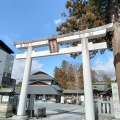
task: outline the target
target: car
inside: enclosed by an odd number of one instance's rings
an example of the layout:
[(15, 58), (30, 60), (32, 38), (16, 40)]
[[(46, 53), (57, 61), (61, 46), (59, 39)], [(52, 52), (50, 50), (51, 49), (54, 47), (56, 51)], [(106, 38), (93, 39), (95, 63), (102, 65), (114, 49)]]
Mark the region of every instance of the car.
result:
[(68, 97), (67, 102), (68, 104), (72, 104), (72, 99), (69, 99)]

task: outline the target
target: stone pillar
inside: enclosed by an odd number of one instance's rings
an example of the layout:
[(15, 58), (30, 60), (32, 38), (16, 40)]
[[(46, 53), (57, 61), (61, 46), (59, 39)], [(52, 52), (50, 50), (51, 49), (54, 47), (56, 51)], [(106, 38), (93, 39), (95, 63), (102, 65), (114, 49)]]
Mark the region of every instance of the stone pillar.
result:
[(110, 106), (111, 110), (111, 113), (113, 117), (115, 116), (113, 103), (113, 97), (110, 97), (110, 102), (111, 108)]
[(98, 104), (98, 114), (101, 114), (102, 113), (101, 109), (102, 111), (101, 105), (101, 101), (99, 101)]
[(105, 105), (107, 104), (103, 103), (102, 109), (103, 113), (106, 113)]
[(30, 97), (28, 108), (28, 110), (33, 110), (34, 108), (34, 101), (35, 95), (33, 94), (31, 94)]
[(33, 94), (31, 94), (29, 100), (28, 108), (28, 112), (30, 117), (33, 117), (34, 113), (34, 101), (35, 95)]
[(17, 110), (17, 115), (24, 116), (25, 115), (25, 111), (27, 96), (27, 91), (29, 80), (30, 73), (31, 69), (32, 58), (31, 57), (32, 49), (34, 49), (30, 46), (29, 45), (28, 50), (26, 60), (25, 68), (23, 78), (22, 84), (20, 97), (19, 101), (18, 112)]
[(0, 95), (0, 105), (2, 102), (2, 95)]
[(82, 54), (83, 68), (84, 83), (84, 87), (85, 101), (85, 108), (86, 120), (95, 120), (94, 105), (93, 96), (92, 83), (91, 74), (90, 65), (89, 56), (88, 43), (88, 39), (86, 38), (82, 38)]
[(106, 111), (109, 115), (110, 113), (110, 103), (106, 103)]

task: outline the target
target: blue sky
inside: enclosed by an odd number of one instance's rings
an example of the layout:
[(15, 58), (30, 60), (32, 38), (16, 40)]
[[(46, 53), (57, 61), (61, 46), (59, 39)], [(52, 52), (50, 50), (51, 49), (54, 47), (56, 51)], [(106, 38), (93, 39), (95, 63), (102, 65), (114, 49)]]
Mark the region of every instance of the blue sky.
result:
[[(15, 53), (13, 55), (15, 56), (16, 54), (24, 52), (17, 49), (11, 44), (14, 42), (25, 41), (30, 40), (49, 37), (57, 34), (56, 30), (56, 26), (57, 26), (66, 19), (60, 16), (62, 12), (66, 12), (65, 5), (66, 0), (50, 0), (52, 1), (46, 0), (0, 0), (0, 39), (4, 41)], [(81, 63), (81, 56), (76, 59), (71, 58), (69, 55), (62, 55), (58, 56), (44, 57), (40, 58), (34, 59), (33, 58), (32, 73), (41, 70), (47, 73), (52, 76), (53, 76), (53, 70), (56, 66), (60, 67), (62, 60), (66, 60), (73, 63)], [(113, 56), (112, 52), (106, 51), (104, 55), (100, 55), (99, 52), (95, 57), (95, 58), (90, 60), (92, 68), (97, 70), (101, 69), (109, 72), (114, 72), (113, 60)], [(12, 76), (18, 80), (22, 79), (22, 76), (24, 69), (25, 60), (17, 60), (15, 59)]]

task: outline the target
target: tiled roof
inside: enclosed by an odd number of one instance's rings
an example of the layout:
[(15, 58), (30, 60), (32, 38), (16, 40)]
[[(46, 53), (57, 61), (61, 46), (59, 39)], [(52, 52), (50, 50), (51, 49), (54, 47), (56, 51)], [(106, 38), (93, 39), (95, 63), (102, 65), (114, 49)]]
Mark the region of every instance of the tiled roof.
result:
[(42, 71), (39, 71), (33, 74), (31, 75), (48, 75), (48, 74)]
[(33, 81), (29, 82), (29, 85), (49, 85), (45, 83), (46, 82), (38, 81)]
[(53, 77), (52, 77), (48, 75), (42, 75), (44, 74), (40, 75), (31, 75), (30, 77), (30, 81), (35, 80), (53, 80)]
[[(45, 85), (41, 86), (37, 85), (29, 85), (27, 90), (27, 94), (41, 94), (54, 95), (60, 95), (62, 94), (55, 89), (55, 88), (50, 85)], [(21, 88), (17, 88), (15, 91), (16, 94), (20, 94)]]
[[(70, 94), (74, 93), (77, 93), (77, 92), (76, 88), (75, 90), (66, 89), (68, 90), (64, 90), (63, 93), (72, 93)], [(84, 90), (78, 89), (78, 93), (82, 93), (84, 94)]]
[(61, 84), (52, 77), (46, 73), (42, 71), (39, 71), (31, 75), (30, 76), (30, 82), (33, 81), (56, 81), (54, 82)]
[(107, 85), (109, 84), (103, 81), (101, 81), (93, 83), (93, 85)]
[(51, 85), (57, 90), (63, 91), (63, 90), (60, 86), (56, 85)]

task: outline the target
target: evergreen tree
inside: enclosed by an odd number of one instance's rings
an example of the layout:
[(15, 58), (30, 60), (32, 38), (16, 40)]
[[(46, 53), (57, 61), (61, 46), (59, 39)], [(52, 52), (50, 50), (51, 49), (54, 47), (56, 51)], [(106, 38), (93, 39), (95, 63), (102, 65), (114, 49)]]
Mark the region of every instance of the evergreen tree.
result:
[(69, 62), (68, 62), (65, 60), (63, 60), (61, 66), (61, 67), (64, 77), (67, 83), (67, 74), (68, 70)]
[(91, 69), (92, 82), (93, 83), (97, 82), (98, 80), (96, 71)]
[(68, 68), (67, 77), (68, 81), (72, 81), (70, 82), (74, 81), (74, 69), (72, 64), (70, 64)]
[[(62, 17), (66, 17), (66, 21), (64, 22), (55, 29), (60, 33), (58, 34), (64, 34), (79, 31), (77, 30), (82, 30), (100, 26), (108, 23), (113, 22), (114, 25), (113, 30), (115, 31), (111, 32), (108, 32), (105, 38), (98, 38), (90, 41), (95, 42), (101, 42), (106, 41), (109, 50), (113, 50), (114, 56), (114, 64), (116, 72), (116, 78), (118, 83), (119, 95), (120, 93), (120, 54), (120, 15), (120, 0), (88, 0), (90, 1), (82, 0), (68, 0), (65, 6), (68, 11), (68, 16), (66, 13), (62, 13)], [(90, 53), (90, 57), (94, 57), (95, 54), (96, 56), (97, 51), (93, 51), (95, 52)], [(76, 57), (80, 54), (78, 53), (74, 54), (71, 54), (71, 56), (75, 58)], [(74, 42), (73, 41), (72, 46), (76, 46), (78, 43), (79, 42)], [(101, 49), (101, 53), (104, 53), (103, 49), (102, 51)]]
[(18, 84), (16, 84), (16, 87), (21, 87), (22, 85), (22, 81), (18, 82)]
[(0, 89), (4, 88), (3, 87), (1, 83), (0, 85)]
[(59, 68), (56, 66), (55, 65), (54, 72), (54, 79), (57, 80), (58, 80), (58, 75), (57, 75), (59, 71)]
[(83, 89), (84, 89), (84, 85), (83, 74), (83, 67), (81, 63), (79, 70), (80, 72), (80, 88)]

